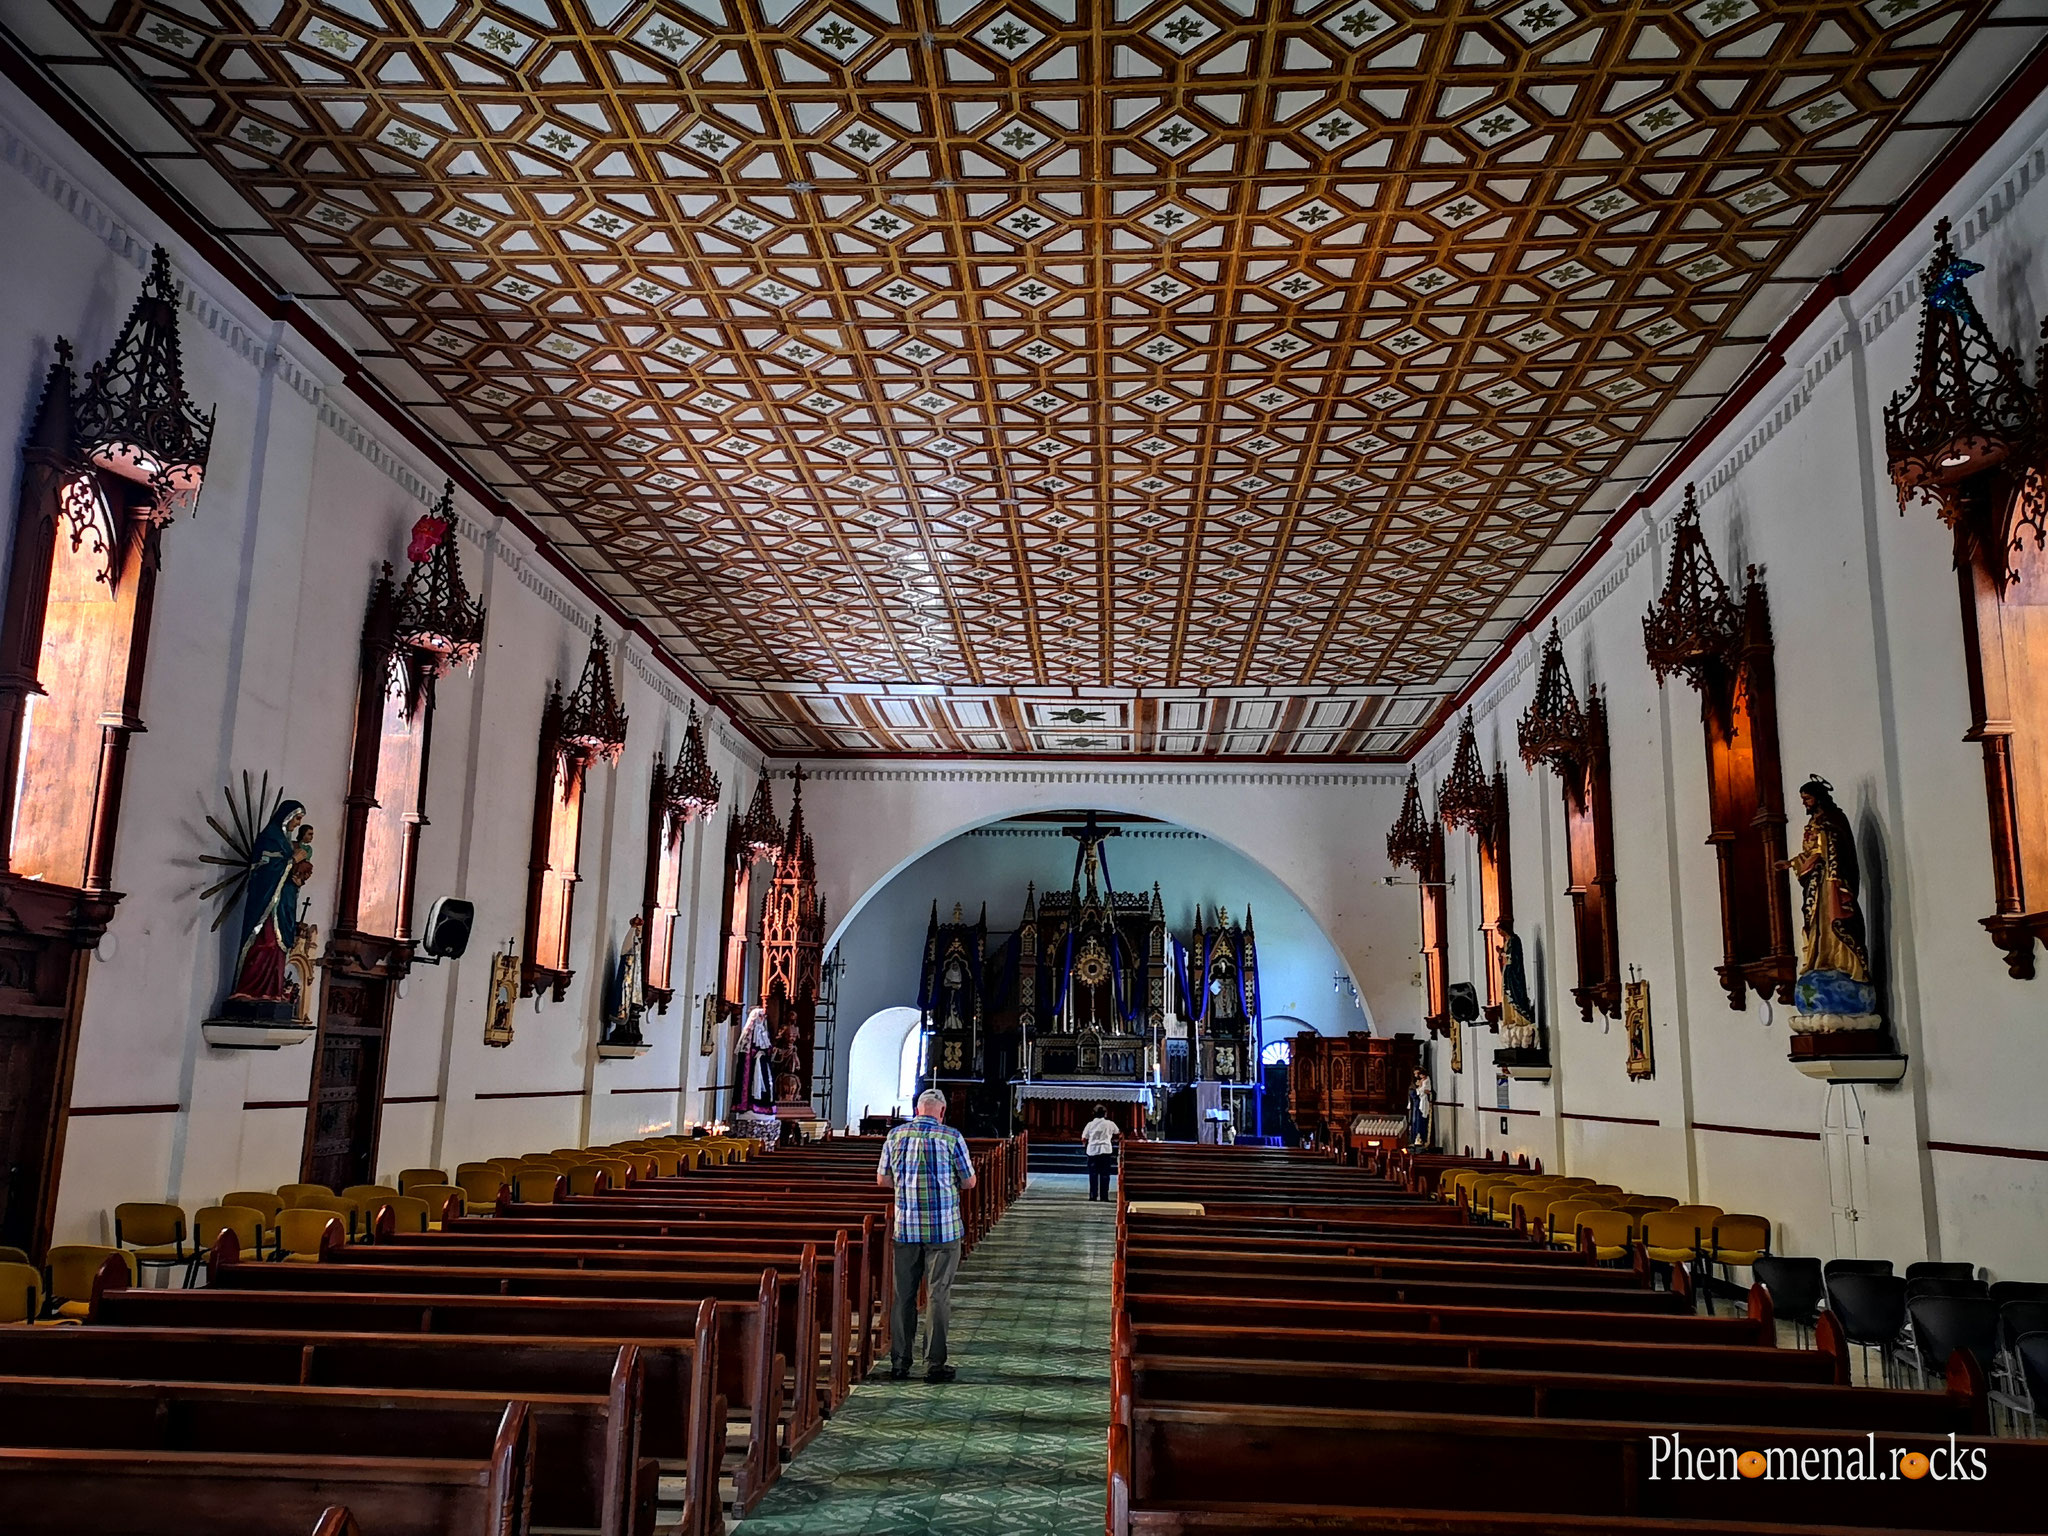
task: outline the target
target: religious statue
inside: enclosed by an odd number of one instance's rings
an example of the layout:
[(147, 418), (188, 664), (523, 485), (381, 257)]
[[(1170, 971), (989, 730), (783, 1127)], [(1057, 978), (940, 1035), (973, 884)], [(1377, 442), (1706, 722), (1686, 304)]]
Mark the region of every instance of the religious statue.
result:
[(792, 1024), (787, 1024), (777, 1033), (771, 1058), (775, 1087), (776, 1101), (795, 1104), (808, 1096), (798, 1071), (801, 1063), (800, 1047), (796, 1027)]
[(486, 1020), (483, 1039), (487, 1046), (502, 1048), (510, 1045), (514, 1039), (513, 1011), (519, 995), (520, 971), (518, 958), (509, 945), (506, 949), (492, 955)]
[(1624, 1028), (1628, 1043), (1627, 1074), (1633, 1081), (1654, 1078), (1654, 1066), (1648, 981), (1635, 976), (1631, 965), (1631, 979), (1624, 985)]
[(756, 1112), (773, 1113), (774, 1091), (771, 1061), (774, 1045), (769, 1029), (766, 1008), (757, 1005), (749, 1010), (739, 1035), (738, 1046), (735, 1110), (739, 1113)]
[(1802, 886), (1803, 946), (1795, 990), (1796, 1015), (1791, 1028), (1802, 1033), (1881, 1029), (1858, 896), (1859, 868), (1852, 828), (1832, 796), (1832, 784), (1815, 775), (1800, 787), (1800, 798), (1808, 814), (1799, 853), (1781, 864), (1796, 875)]
[(232, 980), (222, 1014), (226, 1018), (298, 1023), (307, 1015), (303, 969), (292, 964), (301, 929), (301, 892), (313, 874), (312, 849), (314, 830), (305, 820), (304, 805), (279, 793), (273, 803), (266, 774), (261, 791), (252, 791), (245, 773), (241, 799), (226, 791), (232, 830), (210, 815), (206, 820), (227, 846), (228, 856), (201, 855), (201, 862), (229, 868), (230, 874), (201, 893), (202, 899), (225, 893), (223, 907), (213, 926), (217, 930), (234, 920), (235, 952), (229, 971)]
[(1502, 924), (1504, 951), (1502, 971), (1502, 1023), (1507, 1049), (1534, 1051), (1540, 1049), (1540, 1034), (1527, 986), (1522, 942), (1510, 925)]
[(639, 1024), (646, 1008), (642, 947), (643, 919), (637, 914), (629, 919), (626, 939), (622, 942), (614, 967), (610, 1001), (606, 1013), (603, 1044), (636, 1047), (643, 1043)]

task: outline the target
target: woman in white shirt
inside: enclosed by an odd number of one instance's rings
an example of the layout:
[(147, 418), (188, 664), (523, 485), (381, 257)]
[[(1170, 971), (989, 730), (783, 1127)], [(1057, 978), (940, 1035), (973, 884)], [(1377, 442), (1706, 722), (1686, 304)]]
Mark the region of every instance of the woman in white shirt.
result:
[(1119, 1127), (1107, 1117), (1106, 1105), (1098, 1103), (1094, 1108), (1094, 1118), (1083, 1127), (1082, 1134), (1089, 1172), (1089, 1200), (1107, 1202), (1116, 1161), (1115, 1145), (1120, 1133)]

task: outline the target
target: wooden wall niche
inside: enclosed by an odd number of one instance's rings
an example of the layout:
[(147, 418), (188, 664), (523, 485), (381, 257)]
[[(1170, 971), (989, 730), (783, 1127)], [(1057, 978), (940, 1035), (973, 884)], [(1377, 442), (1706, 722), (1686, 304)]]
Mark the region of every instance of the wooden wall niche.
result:
[(211, 441), (212, 416), (198, 412), (184, 393), (177, 327), (179, 295), (162, 248), (110, 353), (80, 383), (61, 339), (25, 445), (4, 611), (0, 613), (0, 830), (0, 1189), (0, 1242), (41, 1256), (54, 1209), (87, 968), (122, 897), (111, 883), (130, 739), (145, 728), (139, 713), (163, 530), (198, 494)]
[(1619, 963), (1610, 757), (1604, 696), (1589, 684), (1585, 705), (1580, 705), (1566, 666), (1560, 632), (1554, 621), (1544, 647), (1536, 696), (1518, 723), (1518, 746), (1527, 768), (1546, 763), (1560, 784), (1565, 818), (1569, 897), (1572, 902), (1577, 978), (1571, 992), (1583, 1020), (1592, 1020), (1595, 1010), (1618, 1019), (1622, 1012), (1622, 982)]
[(539, 742), (522, 967), (521, 997), (549, 991), (556, 1002), (564, 999), (574, 973), (569, 963), (574, 889), (579, 880), (580, 832), (588, 768), (599, 759), (615, 764), (623, 750), (628, 721), (616, 694), (601, 622), (594, 620), (586, 666), (574, 691), (565, 698), (557, 680), (544, 708)]
[(1439, 790), (1438, 817), (1443, 826), (1468, 829), (1475, 837), (1479, 864), (1478, 887), (1486, 985), (1484, 1011), (1488, 1023), (1500, 1023), (1508, 936), (1513, 922), (1507, 786), (1504, 769), (1498, 767), (1490, 777), (1485, 771), (1477, 744), (1473, 718), (1469, 711), (1463, 722), (1451, 772)]
[(2036, 385), (2027, 385), (2017, 351), (1997, 346), (1969, 294), (1965, 280), (1983, 268), (1956, 255), (1945, 219), (1938, 224), (1935, 253), (1922, 279), (1924, 301), (1914, 382), (1890, 400), (1885, 413), (1888, 460), (1902, 508), (1915, 496), (1931, 502), (1953, 534), (1971, 714), (1967, 739), (1980, 745), (1991, 838), (1994, 912), (1981, 920), (2017, 980), (2034, 977), (2036, 943), (2048, 943), (2048, 548), (2048, 344), (2037, 359)]
[(337, 1188), (373, 1180), (395, 986), (408, 973), (415, 953), (412, 929), (419, 840), (428, 820), (425, 811), (437, 681), (455, 666), (472, 663), (480, 648), (486, 614), (469, 594), (461, 572), (451, 481), (433, 510), (416, 521), (408, 548), (409, 569), (401, 585), (388, 562), (373, 583), (360, 642), (358, 693), (340, 851), (335, 921), (322, 960), (319, 1030), (302, 1155), (301, 1179)]
[(1386, 837), (1389, 862), (1415, 873), (1419, 890), (1422, 971), (1425, 991), (1425, 1025), (1432, 1034), (1450, 1034), (1455, 1030), (1448, 1003), (1449, 980), (1446, 938), (1448, 926), (1446, 867), (1443, 824), (1438, 818), (1423, 816), (1418, 775), (1412, 767), (1401, 813)]
[(723, 942), (719, 981), (720, 1005), (729, 1018), (738, 1019), (747, 1003), (748, 962), (753, 918), (753, 870), (761, 860), (775, 857), (783, 843), (784, 831), (773, 807), (772, 789), (764, 770), (745, 814), (734, 818), (729, 826), (726, 853), (728, 878), (724, 889)]
[(692, 704), (683, 743), (671, 768), (658, 752), (652, 779), (646, 876), (643, 904), (644, 993), (658, 1012), (665, 1014), (673, 997), (673, 951), (682, 891), (682, 857), (684, 830), (692, 820), (707, 819), (717, 809), (722, 784), (709, 767), (702, 725)]
[(1749, 991), (1792, 1004), (1798, 957), (1793, 945), (1788, 877), (1781, 867), (1786, 856), (1785, 810), (1776, 716), (1774, 649), (1767, 600), (1758, 567), (1749, 567), (1740, 604), (1732, 597), (1704, 543), (1694, 486), (1689, 485), (1674, 530), (1673, 552), (1665, 589), (1643, 618), (1646, 655), (1661, 685), (1673, 674), (1683, 674), (1699, 693), (1707, 759), (1710, 833), (1718, 864), (1724, 957), (1716, 972), (1733, 1010), (1743, 1010)]

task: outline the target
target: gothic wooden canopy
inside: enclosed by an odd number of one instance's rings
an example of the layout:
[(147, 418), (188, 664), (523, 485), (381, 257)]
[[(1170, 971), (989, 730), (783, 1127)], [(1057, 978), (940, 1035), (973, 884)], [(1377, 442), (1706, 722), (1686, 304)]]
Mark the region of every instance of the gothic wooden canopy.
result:
[(1848, 250), (2031, 44), (2039, 25), (1998, 36), (1989, 1), (1517, 0), (293, 0), (18, 0), (1, 18), (88, 105), (358, 351), (368, 366), (770, 746), (803, 751), (1402, 755), (1628, 494), (1708, 410), (1811, 281)]

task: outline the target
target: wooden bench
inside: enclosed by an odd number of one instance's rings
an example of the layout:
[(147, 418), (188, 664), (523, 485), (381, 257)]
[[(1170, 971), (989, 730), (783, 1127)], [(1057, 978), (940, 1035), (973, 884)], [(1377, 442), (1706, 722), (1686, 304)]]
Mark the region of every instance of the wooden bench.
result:
[[(352, 1457), (488, 1463), (508, 1400), (494, 1393), (181, 1382), (140, 1379), (71, 1379), (0, 1375), (0, 1447), (289, 1455), (312, 1449), (342, 1448)], [(636, 1354), (628, 1348), (611, 1396), (549, 1395), (522, 1399), (532, 1415), (531, 1510), (535, 1524), (617, 1536), (652, 1536), (655, 1523), (655, 1464), (636, 1453), (641, 1375)]]
[(373, 1536), (529, 1536), (532, 1420), (522, 1402), (507, 1406), (488, 1456), (480, 1460), (335, 1456), (306, 1449), (283, 1455), (218, 1452), (0, 1448), (0, 1504), (8, 1536), (78, 1536), (87, 1532), (204, 1532), (209, 1536), (272, 1536), (321, 1524), (331, 1531), (346, 1528), (327, 1513), (339, 1504)]
[[(225, 1289), (178, 1291), (125, 1288), (106, 1292), (91, 1321), (115, 1327), (252, 1329), (296, 1332), (315, 1338), (330, 1334), (448, 1334), (516, 1339), (565, 1337), (678, 1345), (692, 1340), (700, 1311), (696, 1304), (639, 1299), (587, 1300), (581, 1298)], [(713, 1309), (717, 1340), (718, 1390), (728, 1401), (729, 1425), (739, 1427), (747, 1444), (735, 1473), (735, 1511), (743, 1515), (771, 1485), (779, 1471), (777, 1432), (787, 1360), (775, 1347), (780, 1286), (767, 1273), (752, 1304), (720, 1304)], [(276, 1265), (277, 1272), (295, 1275), (354, 1273), (347, 1265)]]
[(681, 1536), (713, 1536), (722, 1526), (716, 1485), (724, 1449), (726, 1401), (718, 1392), (717, 1328), (708, 1302), (689, 1344), (548, 1338), (398, 1334), (305, 1334), (242, 1329), (60, 1328), (0, 1329), (0, 1375), (56, 1377), (72, 1380), (137, 1378), (164, 1381), (490, 1393), (534, 1402), (541, 1415), (537, 1428), (541, 1483), (547, 1480), (552, 1447), (544, 1402), (559, 1396), (600, 1399), (625, 1420), (632, 1376), (640, 1378), (634, 1434), (638, 1455), (654, 1457), (685, 1475)]
[(1530, 1281), (1515, 1284), (1432, 1278), (1425, 1273), (1402, 1279), (1311, 1275), (1296, 1277), (1279, 1270), (1249, 1276), (1221, 1268), (1209, 1273), (1198, 1268), (1152, 1267), (1135, 1262), (1124, 1270), (1123, 1287), (1135, 1306), (1147, 1296), (1197, 1292), (1211, 1297), (1263, 1302), (1354, 1304), (1376, 1302), (1549, 1311), (1594, 1311), (1668, 1316), (1691, 1315), (1692, 1297), (1683, 1291), (1658, 1291), (1631, 1286), (1579, 1286), (1532, 1275)]
[(1678, 1479), (1672, 1475), (1670, 1438), (1641, 1423), (1504, 1418), (1307, 1408), (1206, 1408), (1136, 1403), (1112, 1470), (1112, 1509), (1170, 1508), (1183, 1504), (1245, 1503), (1249, 1489), (1269, 1508), (1295, 1504), (1338, 1508), (1373, 1493), (1400, 1490), (1421, 1510), (1737, 1521), (1931, 1531), (2036, 1532), (2041, 1528), (2037, 1491), (2048, 1476), (2048, 1443), (1836, 1430), (1703, 1426), (1678, 1431), (1684, 1450), (1725, 1452), (1728, 1466), (1745, 1450), (1798, 1459), (1808, 1449), (1846, 1469), (1876, 1446), (1883, 1461), (1905, 1451), (1984, 1458), (1984, 1479), (1855, 1479), (1803, 1481), (1793, 1477)]
[(1370, 1332), (1421, 1332), (1674, 1343), (1773, 1345), (1776, 1334), (1766, 1318), (1706, 1316), (1671, 1310), (1632, 1312), (1384, 1301), (1331, 1301), (1260, 1297), (1217, 1297), (1196, 1292), (1181, 1294), (1131, 1292), (1123, 1300), (1132, 1324), (1173, 1323), (1221, 1327), (1258, 1325)]
[(773, 1347), (793, 1374), (783, 1438), (785, 1452), (793, 1456), (815, 1436), (821, 1419), (818, 1278), (815, 1251), (809, 1250), (796, 1272), (779, 1272), (771, 1266), (749, 1271), (684, 1270), (620, 1271), (504, 1267), (472, 1268), (416, 1262), (431, 1255), (420, 1250), (394, 1249), (395, 1263), (325, 1262), (303, 1266), (244, 1262), (233, 1257), (234, 1234), (227, 1232), (208, 1259), (209, 1288), (218, 1291), (269, 1291), (380, 1294), (448, 1297), (549, 1298), (592, 1306), (605, 1313), (618, 1303), (664, 1304), (693, 1311), (702, 1299), (741, 1305), (769, 1286), (778, 1292)]
[(1420, 1413), (1681, 1424), (1735, 1424), (1988, 1435), (1988, 1401), (1981, 1372), (1957, 1368), (1941, 1391), (1884, 1390), (1820, 1383), (1654, 1377), (1531, 1369), (1314, 1361), (1251, 1361), (1140, 1353), (1118, 1363), (1114, 1393), (1125, 1420), (1133, 1403), (1339, 1408)]
[[(331, 1262), (397, 1267), (412, 1266), (490, 1270), (568, 1269), (594, 1273), (686, 1274), (710, 1271), (757, 1272), (763, 1267), (801, 1276), (805, 1261), (817, 1262), (813, 1245), (792, 1243), (781, 1253), (764, 1252), (761, 1246), (692, 1248), (676, 1253), (639, 1247), (605, 1250), (579, 1242), (542, 1245), (537, 1239), (466, 1243), (448, 1240), (464, 1235), (460, 1233), (381, 1234), (374, 1246), (351, 1246), (329, 1256)], [(842, 1228), (828, 1265), (820, 1303), (828, 1365), (817, 1381), (826, 1415), (836, 1410), (850, 1389), (854, 1358), (853, 1263), (846, 1232)]]

